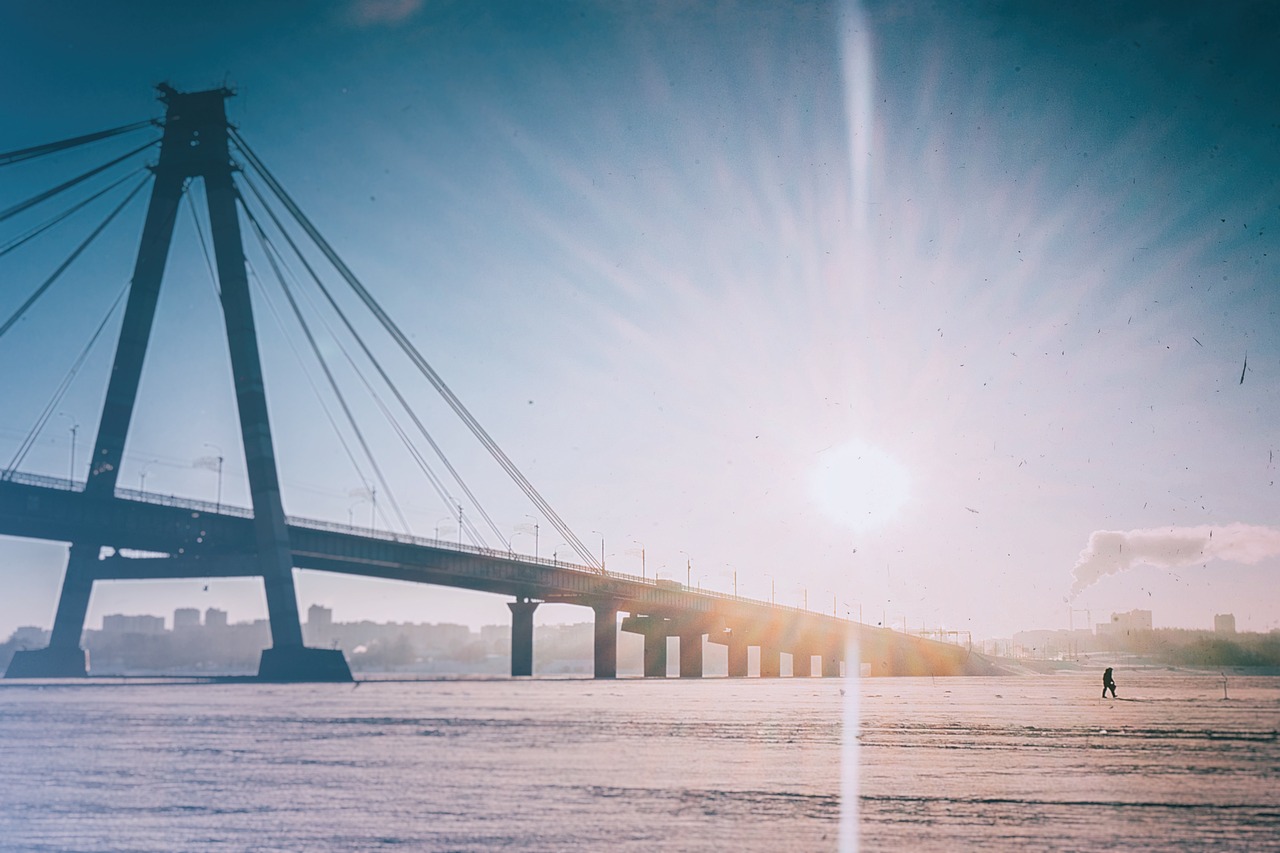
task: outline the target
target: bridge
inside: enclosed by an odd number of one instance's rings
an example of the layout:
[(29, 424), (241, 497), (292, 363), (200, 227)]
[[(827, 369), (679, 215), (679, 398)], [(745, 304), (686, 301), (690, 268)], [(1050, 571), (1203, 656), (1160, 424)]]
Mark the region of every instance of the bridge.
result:
[[(91, 671), (80, 640), (94, 583), (130, 579), (263, 577), (272, 638), (259, 663), (259, 678), (281, 681), (339, 681), (352, 679), (342, 651), (304, 646), (293, 577), (295, 568), (469, 589), (510, 597), (513, 677), (532, 675), (534, 612), (541, 602), (559, 602), (590, 608), (594, 614), (594, 673), (596, 678), (616, 678), (619, 616), (622, 630), (644, 636), (644, 676), (666, 677), (668, 637), (678, 637), (680, 676), (701, 677), (704, 639), (727, 647), (729, 676), (747, 676), (749, 646), (759, 647), (759, 675), (780, 676), (782, 654), (791, 655), (793, 676), (841, 676), (851, 647), (873, 675), (977, 673), (985, 663), (967, 650), (804, 610), (664, 581), (606, 571), (508, 458), (327, 243), (226, 118), (227, 89), (183, 93), (163, 84), (158, 88), (166, 105), (152, 189), (98, 430), (84, 481), (35, 475), (12, 465), (0, 474), (0, 534), (71, 543), (48, 648), (17, 652), (5, 677), (83, 677)], [(293, 307), (297, 307), (279, 267), (287, 254), (275, 245), (283, 241), (322, 290), (422, 435), (416, 445), (429, 444), (469, 498), (473, 496), (336, 304), (292, 234), (302, 232), (527, 497), (573, 549), (579, 561), (549, 560), (482, 545), (475, 523), (457, 522), (477, 544), (468, 545), (284, 515), (241, 234), (243, 220), (257, 236)], [(253, 508), (249, 509), (159, 495), (120, 487), (118, 479), (179, 202), (195, 179), (203, 181)], [(0, 167), (145, 129), (154, 123), (140, 123), (0, 155)], [(0, 211), (0, 222), (27, 212), (113, 166), (119, 159)], [(1, 338), (76, 259), (86, 240), (0, 328)], [(415, 450), (425, 478), (451, 506), (455, 494)], [(61, 221), (65, 212), (0, 247), (0, 254)], [(139, 184), (106, 220), (110, 221), (141, 188)], [(278, 210), (292, 217), (295, 229), (285, 229)], [(299, 312), (317, 358), (323, 358)]]

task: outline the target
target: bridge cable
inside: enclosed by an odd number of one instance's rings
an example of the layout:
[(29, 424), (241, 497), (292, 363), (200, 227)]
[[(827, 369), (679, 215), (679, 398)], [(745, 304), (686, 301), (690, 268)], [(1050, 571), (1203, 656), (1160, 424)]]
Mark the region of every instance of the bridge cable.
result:
[(232, 127), (229, 132), (237, 147), (290, 213), (411, 361), (428, 380), (495, 460), (589, 566), (603, 569), (599, 562), (520, 471), (416, 348), (404, 333), (354, 275), (243, 139)]
[(4, 256), (62, 221), (116, 187), (145, 170), (145, 166), (123, 176), (111, 184), (79, 202), (24, 234), (14, 239), (0, 247), (0, 257)]
[[(509, 543), (465, 481), (415, 412), (329, 291), (251, 179), (245, 174), (246, 182), (275, 225), (292, 249), (332, 308), (374, 368), (467, 497), (500, 542), (510, 548)], [(332, 336), (392, 426), (401, 435), (406, 447), (434, 486), (438, 478), (391, 413), (335, 335), (329, 330)], [(463, 516), (459, 526), (467, 532), (474, 544), (483, 544), (484, 538), (470, 518)], [(437, 492), (445, 501), (451, 513), (458, 504), (441, 482)]]
[[(516, 469), (512, 475), (514, 465), (470, 414), (447, 386), (414, 348), (381, 308), (354, 278), (354, 276), (333, 251), (287, 195), (276, 181), (275, 188), (277, 197), (290, 208), (291, 212), (329, 259), (362, 299), (366, 305), (392, 336), (420, 370), (433, 384), (476, 437), (522, 489), (539, 510), (555, 525), (558, 523), (563, 526), (558, 528), (568, 541), (577, 541), (572, 533), (558, 516)], [(322, 283), (313, 271), (313, 277), (326, 297), (365, 351), (367, 355), (383, 375), (383, 377), (428, 440), (464, 490), (475, 504), (497, 537), (510, 549), (510, 544), (470, 491), (466, 484), (452, 467), (447, 458), (439, 448), (395, 387), (370, 352)], [(269, 172), (265, 172), (259, 161), (254, 167), (264, 179), (270, 182), (275, 181)], [(591, 564), (596, 563), (584, 547), (581, 556)], [(246, 180), (250, 183), (251, 189), (256, 189), (246, 174)], [(423, 364), (427, 370), (422, 370)], [(281, 227), (277, 221), (277, 227)]]
[[(221, 299), (220, 284), (213, 266), (204, 232), (204, 227), (193, 199), (193, 194), (190, 190), (193, 182), (189, 181), (183, 184), (194, 226), (203, 252), (210, 277), (211, 285), (216, 296)], [(319, 390), (292, 340), (286, 335), (282, 335), (297, 359), (309, 384), (319, 400), (322, 410), (336, 433), (337, 425), (329, 409), (319, 397)], [(246, 267), (283, 333), (284, 324), (274, 304), (270, 299), (253, 264), (245, 257)], [(338, 439), (362, 482), (367, 485), (367, 481), (344, 438), (339, 431)]]
[(158, 140), (153, 140), (117, 158), (88, 171), (57, 186), (29, 198), (0, 212), (0, 223), (61, 193), (145, 150), (158, 144)]
[(4, 479), (10, 479), (13, 473), (22, 462), (41, 432), (60, 404), (74, 378), (83, 365), (102, 332), (130, 289), (131, 282), (125, 284), (105, 314), (94, 332), (38, 417), (36, 423), (28, 434), (11, 460), (4, 474)]
[(108, 130), (98, 132), (0, 154), (0, 167), (68, 149), (150, 126), (155, 126), (155, 120), (148, 119)]
[[(386, 420), (396, 433), (410, 454), (419, 465), (440, 498), (450, 507), (457, 505), (443, 483), (430, 467), (410, 439), (408, 435), (359, 367), (346, 346), (329, 325), (327, 321), (317, 311), (317, 316), (333, 341), (380, 410)], [(352, 414), (346, 406), (342, 393), (328, 369), (327, 365), (312, 336), (308, 325), (302, 314), (300, 309), (286, 283), (281, 279), (282, 289), (284, 289), (299, 322), (311, 343), (314, 354), (325, 370), (335, 394), (339, 397), (347, 414), (348, 420), (360, 438), (367, 455), (376, 468), (376, 460), (369, 448), (364, 443), (363, 438)], [(246, 214), (259, 236), (260, 241), (265, 241), (271, 248), (278, 260), (297, 282), (297, 277), (289, 267), (284, 257), (266, 234), (261, 224), (248, 208), (246, 200), (242, 196), (238, 196)], [(466, 518), (461, 527), (466, 531), (474, 545), (486, 546), (483, 537), (470, 519)], [(269, 215), (273, 214), (255, 188), (251, 187)], [(405, 528), (406, 532), (410, 532), (408, 525), (401, 514), (401, 521)], [(366, 355), (378, 366), (372, 355), (366, 351)], [(345, 317), (340, 310), (333, 306), (339, 314), (345, 321)], [(383, 480), (384, 489), (390, 490), (388, 484)], [(274, 222), (279, 226), (279, 221), (272, 216)], [(281, 232), (288, 240), (287, 232)], [(277, 277), (281, 273), (277, 268)], [(397, 515), (400, 507), (396, 506)], [(313, 304), (313, 311), (316, 310)]]
[[(500, 541), (506, 543), (506, 539), (494, 523), (431, 434), (372, 352), (346, 315), (337, 304), (333, 296), (291, 236), (248, 175), (242, 172), (244, 180), (306, 270), (355, 341), (425, 439), (430, 445), (474, 507), (478, 510)], [(410, 451), (417, 456), (417, 450)]]
[(368, 487), (369, 482), (344, 436), (343, 436), (329, 407), (325, 402), (311, 372), (307, 367), (300, 351), (292, 339), (288, 335), (282, 316), (268, 292), (254, 264), (246, 258), (246, 267), (258, 294), (269, 309), (288, 346), (298, 362), (309, 385), (346, 455), (362, 484)]
[[(246, 267), (282, 333), (284, 339), (297, 360), (310, 387), (315, 394), (324, 414), (334, 431), (343, 449), (361, 481), (368, 489), (369, 483), (345, 439), (342, 435), (330, 410), (320, 394), (319, 389), (293, 341), (287, 334), (284, 322), (251, 261), (246, 257)], [(203, 225), (192, 197), (193, 193), (186, 193), (189, 208), (210, 276), (211, 285), (217, 298), (221, 300), (220, 283), (215, 272), (205, 236)]]
[(277, 250), (263, 230), (260, 224), (243, 200), (239, 198), (241, 207), (257, 236), (263, 252), (277, 279), (313, 353), (319, 364), (348, 422), (370, 463), (378, 481), (386, 492), (402, 528), (407, 533), (411, 532), (408, 523), (368, 444), (301, 311), (275, 257)]
[(107, 226), (136, 195), (150, 179), (150, 175), (143, 178), (116, 207), (35, 291), (0, 327), (0, 337), (4, 336), (25, 313), (49, 288), (99, 235)]
[[(355, 360), (347, 347), (312, 303), (312, 310), (316, 312), (318, 318), (358, 379), (359, 379), (385, 419), (394, 430), (404, 446), (427, 478), (438, 496), (451, 511), (458, 504), (445, 485), (413, 443), (410, 437), (393, 413), (378, 393)], [(476, 546), (488, 547), (483, 536), (469, 517), (464, 517), (461, 527)], [(280, 253), (272, 244), (272, 249), (277, 252), (277, 258), (295, 281), (299, 280)], [(295, 312), (301, 325), (306, 326), (306, 322), (299, 313), (300, 308), (295, 306)], [(313, 351), (323, 364), (323, 359), (313, 344)], [(261, 234), (266, 234), (255, 220), (254, 224)], [(341, 397), (341, 391), (334, 385), (334, 392)], [(313, 388), (319, 398), (319, 393), (313, 384)], [(246, 212), (252, 222), (252, 216)], [(406, 523), (406, 532), (410, 532)], [(241, 204), (246, 204), (242, 197)], [(384, 488), (388, 487), (384, 481)], [(368, 454), (372, 460), (372, 454)]]

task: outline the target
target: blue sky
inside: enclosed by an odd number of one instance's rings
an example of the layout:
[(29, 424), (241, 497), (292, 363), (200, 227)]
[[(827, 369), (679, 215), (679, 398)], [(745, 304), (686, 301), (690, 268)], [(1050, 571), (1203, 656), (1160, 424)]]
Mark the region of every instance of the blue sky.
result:
[[(0, 151), (160, 115), (152, 86), (164, 79), (185, 90), (233, 84), (229, 112), (243, 135), (501, 445), (593, 551), (604, 541), (610, 569), (663, 574), (741, 592), (902, 625), (970, 630), (978, 637), (1067, 624), (1070, 605), (1103, 622), (1112, 610), (1153, 609), (1157, 626), (1210, 627), (1214, 612), (1234, 612), (1243, 630), (1278, 628), (1275, 461), (1280, 394), (1276, 326), (1277, 144), (1277, 15), (1268, 5), (977, 3), (766, 4), (466, 4), (371, 0), (334, 4), (230, 3), (204, 9), (141, 2), (109, 12), (92, 3), (11, 3), (0, 15), (9, 43), (0, 55)], [(122, 484), (212, 499), (215, 475), (194, 461), (221, 452), (227, 501), (247, 501), (213, 291), (189, 219), (180, 221)], [(4, 370), (0, 455), (7, 459), (128, 274), (142, 203), (90, 262), (0, 346)], [(372, 510), (266, 305), (259, 309), (287, 511), (345, 522)], [(501, 599), (302, 574), (299, 598), (334, 606), (336, 619), (505, 622)], [(0, 547), (0, 631), (51, 621), (64, 549), (7, 539)], [(246, 619), (266, 612), (252, 583), (99, 584), (89, 615), (215, 605)], [(533, 512), (421, 386), (411, 394), (499, 526), (511, 533)], [(103, 391), (108, 348), (79, 376), (23, 468), (63, 477), (74, 422), (86, 447)], [(423, 486), (366, 400), (369, 431), (412, 528), (428, 535), (451, 513)], [(1, 259), (6, 315), (94, 219), (38, 250)], [(0, 172), (6, 204), (91, 162), (69, 156)], [(1143, 559), (1128, 564), (1088, 549), (1141, 541)], [(1075, 566), (1110, 566), (1072, 596)], [(1214, 528), (1241, 539), (1238, 548), (1204, 547)], [(548, 606), (545, 618), (587, 619), (586, 611)], [(539, 550), (566, 552), (542, 522)]]

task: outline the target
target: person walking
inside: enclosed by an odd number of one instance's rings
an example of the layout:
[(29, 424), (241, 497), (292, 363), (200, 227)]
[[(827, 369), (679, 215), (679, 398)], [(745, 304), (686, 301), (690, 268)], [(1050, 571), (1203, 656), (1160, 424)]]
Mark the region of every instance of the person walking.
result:
[(1106, 698), (1108, 690), (1110, 690), (1112, 698), (1116, 699), (1116, 686), (1113, 677), (1113, 668), (1107, 667), (1103, 675), (1103, 685), (1102, 698)]

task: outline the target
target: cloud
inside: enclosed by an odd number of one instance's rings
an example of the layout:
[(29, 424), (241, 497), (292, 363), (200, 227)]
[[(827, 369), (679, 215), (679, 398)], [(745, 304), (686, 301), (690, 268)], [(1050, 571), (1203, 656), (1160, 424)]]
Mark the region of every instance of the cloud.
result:
[(424, 4), (424, 0), (354, 0), (350, 8), (351, 19), (360, 26), (391, 25), (401, 23), (416, 14)]
[(1142, 563), (1164, 569), (1199, 564), (1212, 560), (1221, 560), (1252, 565), (1268, 557), (1280, 555), (1280, 529), (1235, 523), (1222, 526), (1169, 527), (1123, 531), (1096, 531), (1092, 533), (1073, 570), (1074, 579), (1072, 595), (1077, 594), (1106, 575), (1115, 574)]

